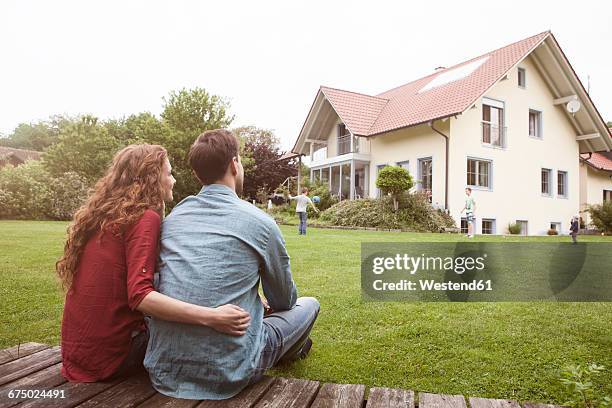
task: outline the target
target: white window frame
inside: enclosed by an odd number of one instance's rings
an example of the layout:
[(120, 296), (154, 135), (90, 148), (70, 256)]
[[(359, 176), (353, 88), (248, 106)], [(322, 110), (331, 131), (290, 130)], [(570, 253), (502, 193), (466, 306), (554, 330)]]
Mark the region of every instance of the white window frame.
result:
[[(546, 168), (542, 167), (540, 173), (540, 189), (542, 197), (549, 197), (547, 198), (553, 197), (552, 191), (554, 187), (553, 179), (553, 170), (549, 168)], [(542, 175), (544, 171), (547, 171), (549, 176), (548, 179), (548, 193), (543, 192), (542, 189), (543, 184)]]
[[(561, 170), (557, 170), (557, 177), (555, 185), (556, 187), (556, 193), (558, 198), (560, 198), (567, 199), (569, 194), (568, 193), (568, 189), (569, 185), (568, 180), (569, 180), (568, 171)], [(564, 188), (564, 194), (559, 194), (559, 175), (563, 173), (565, 179)]]
[[(555, 221), (551, 221), (550, 224), (550, 229), (555, 229), (559, 234), (561, 233), (562, 223), (560, 222)], [(552, 226), (554, 225), (555, 227)]]
[[(518, 87), (522, 89), (526, 89), (527, 86), (526, 69), (521, 67), (518, 67), (517, 74), (517, 83)], [(521, 71), (523, 74), (523, 84), (521, 85), (520, 81)]]
[[(542, 110), (541, 110), (530, 108), (528, 112), (528, 133), (529, 137), (534, 139), (541, 140), (543, 139), (543, 114)], [(536, 135), (533, 135), (529, 134), (529, 114), (530, 114), (535, 112), (537, 120), (536, 127)]]
[(418, 185), (418, 191), (424, 191), (423, 185), (422, 181), (423, 177), (421, 169), (421, 163), (425, 161), (430, 161), (431, 165), (430, 164), (431, 169), (430, 184), (430, 194), (429, 198), (430, 202), (433, 202), (433, 174), (434, 176), (433, 167), (433, 156), (426, 157), (422, 157), (417, 159), (417, 177), (419, 181), (417, 187)]
[[(526, 235), (525, 236), (529, 235), (529, 224), (528, 220), (524, 219), (517, 219), (516, 222), (518, 224), (521, 226), (521, 229), (519, 233), (521, 235)], [(524, 234), (523, 233), (523, 226), (524, 224), (525, 228)]]
[[(486, 191), (493, 191), (493, 160), (470, 156), (468, 156), (466, 160), (466, 185), (474, 189)], [(473, 185), (468, 183), (468, 171), (469, 167), (468, 164), (471, 159), (477, 162), (476, 167), (476, 171), (475, 175), (476, 179), (476, 182), (478, 182), (480, 173), (479, 172), (479, 167), (478, 162), (488, 162), (488, 177), (489, 185), (487, 186)]]
[[(507, 149), (507, 135), (506, 119), (506, 115), (505, 102), (503, 101), (483, 97), (481, 106), (481, 122), (480, 139), (482, 146), (497, 149)], [(489, 124), (491, 130), (492, 122), (487, 122), (482, 119), (483, 114), (482, 111), (484, 109), (484, 105), (486, 105), (497, 108), (502, 110), (502, 123), (498, 127), (500, 134), (501, 140), (499, 146), (492, 143), (483, 141), (484, 132), (484, 128), (485, 124)], [(492, 134), (490, 129), (489, 134), (490, 138)]]
[[(481, 221), (481, 234), (484, 235), (495, 235), (496, 233), (496, 220), (491, 218), (482, 218)], [(491, 232), (489, 233), (485, 233), (484, 230), (484, 223), (487, 222), (491, 222)]]
[[(389, 166), (389, 164), (387, 163), (376, 164), (376, 175), (375, 184), (381, 170), (384, 168)], [(382, 198), (383, 197), (381, 189), (377, 187), (377, 196), (378, 198)]]
[[(460, 233), (463, 234), (467, 234), (468, 232), (469, 225), (466, 217), (461, 217), (460, 222)], [(463, 223), (465, 223), (465, 230), (463, 227)]]

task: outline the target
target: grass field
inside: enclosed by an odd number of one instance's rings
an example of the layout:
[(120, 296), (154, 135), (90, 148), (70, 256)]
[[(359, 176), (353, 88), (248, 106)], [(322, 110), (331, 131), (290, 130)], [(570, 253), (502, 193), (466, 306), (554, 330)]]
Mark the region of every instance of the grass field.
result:
[[(612, 303), (363, 303), (360, 297), (360, 242), (442, 241), (466, 239), (456, 235), (310, 229), (307, 236), (298, 236), (294, 227), (282, 227), (300, 295), (317, 297), (323, 306), (312, 336), (314, 344), (310, 357), (293, 365), (275, 370), (274, 374), (342, 383), (362, 383), (372, 386), (400, 387), (423, 391), (562, 403), (567, 397), (557, 378), (557, 370), (569, 364), (596, 362), (608, 368), (597, 384), (599, 393), (612, 393)], [(66, 223), (0, 221), (0, 348), (28, 341), (58, 344), (63, 297), (54, 276), (54, 263), (62, 250)], [(567, 240), (569, 237), (510, 237), (476, 237), (483, 241)], [(584, 240), (612, 241), (610, 237), (580, 237)]]

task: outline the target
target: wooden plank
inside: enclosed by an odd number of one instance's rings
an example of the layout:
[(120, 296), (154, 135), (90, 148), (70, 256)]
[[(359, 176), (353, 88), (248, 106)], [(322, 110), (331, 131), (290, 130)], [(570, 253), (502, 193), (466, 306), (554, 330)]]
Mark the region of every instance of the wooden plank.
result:
[(34, 353), (51, 347), (44, 344), (29, 342), (5, 349), (0, 351), (0, 365)]
[(266, 376), (260, 381), (246, 388), (233, 398), (222, 401), (214, 401), (210, 400), (202, 401), (196, 408), (252, 408), (272, 386), (276, 380), (276, 378)]
[(60, 386), (52, 389), (55, 390), (64, 391), (65, 398), (52, 398), (29, 400), (18, 407), (21, 408), (71, 408), (76, 406), (110, 388), (120, 383), (121, 379), (109, 382), (81, 383), (72, 383), (68, 382)]
[(319, 388), (319, 382), (307, 380), (297, 379), (277, 378), (271, 388), (255, 406), (258, 408), (304, 408), (309, 407), (316, 395)]
[(565, 406), (561, 406), (549, 404), (530, 402), (526, 402), (521, 405), (525, 408), (568, 408)]
[(333, 384), (327, 383), (322, 386), (317, 395), (311, 407), (316, 408), (348, 408), (361, 407), (364, 399), (365, 389), (365, 385), (351, 384)]
[(50, 366), (59, 363), (61, 360), (61, 354), (60, 349), (58, 346), (43, 350), (4, 364), (0, 366), (0, 385), (2, 385), (23, 377)]
[(156, 392), (151, 385), (148, 375), (144, 373), (125, 380), (119, 384), (99, 394), (83, 403), (79, 408), (129, 408), (134, 407), (153, 396)]
[(426, 393), (419, 393), (419, 408), (466, 408), (466, 403), (464, 397), (461, 395), (446, 395)]
[(495, 399), (491, 399), (471, 397), (469, 398), (470, 406), (473, 408), (521, 408), (518, 402), (513, 400)]
[(24, 399), (8, 399), (8, 393), (10, 390), (31, 389), (47, 389), (55, 387), (66, 382), (60, 371), (61, 369), (61, 363), (59, 363), (12, 382), (0, 387), (0, 408), (7, 408), (26, 400)]
[(139, 405), (138, 404), (138, 408), (154, 408), (158, 407), (163, 408), (192, 408), (196, 406), (200, 401), (196, 400), (180, 399), (174, 398), (158, 393), (157, 392), (154, 396), (148, 399)]
[(410, 390), (374, 387), (370, 389), (370, 391), (367, 403), (366, 408), (414, 408), (415, 405), (414, 400), (414, 392)]

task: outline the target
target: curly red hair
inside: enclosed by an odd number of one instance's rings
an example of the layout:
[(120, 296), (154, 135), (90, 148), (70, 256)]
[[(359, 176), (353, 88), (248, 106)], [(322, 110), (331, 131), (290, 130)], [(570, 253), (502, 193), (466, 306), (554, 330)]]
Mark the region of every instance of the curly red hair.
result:
[(162, 216), (164, 211), (164, 191), (161, 180), (163, 164), (167, 158), (167, 152), (162, 146), (145, 144), (127, 146), (116, 154), (108, 171), (95, 185), (90, 195), (81, 208), (76, 212), (68, 229), (68, 235), (63, 255), (56, 264), (56, 270), (66, 290), (70, 287), (78, 267), (80, 257), (89, 239), (99, 231), (111, 233), (120, 237), (126, 227), (137, 221), (147, 209), (152, 209)]

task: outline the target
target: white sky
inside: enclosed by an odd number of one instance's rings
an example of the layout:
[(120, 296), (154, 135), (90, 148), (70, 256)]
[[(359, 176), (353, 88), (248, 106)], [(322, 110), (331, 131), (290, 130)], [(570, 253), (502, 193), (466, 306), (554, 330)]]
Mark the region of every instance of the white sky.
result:
[(283, 149), (289, 149), (297, 136), (320, 84), (374, 95), (428, 74), (437, 66), (449, 66), (551, 28), (586, 88), (590, 74), (591, 96), (605, 120), (612, 120), (612, 1), (383, 1), (152, 1), (49, 1), (5, 0), (0, 3), (0, 133), (7, 134), (19, 123), (45, 119), (54, 114), (92, 113), (102, 118), (116, 118), (143, 111), (160, 114), (163, 97), (171, 90), (199, 86), (229, 99), (236, 119), (232, 126), (253, 124), (259, 127), (272, 129), (281, 138)]

